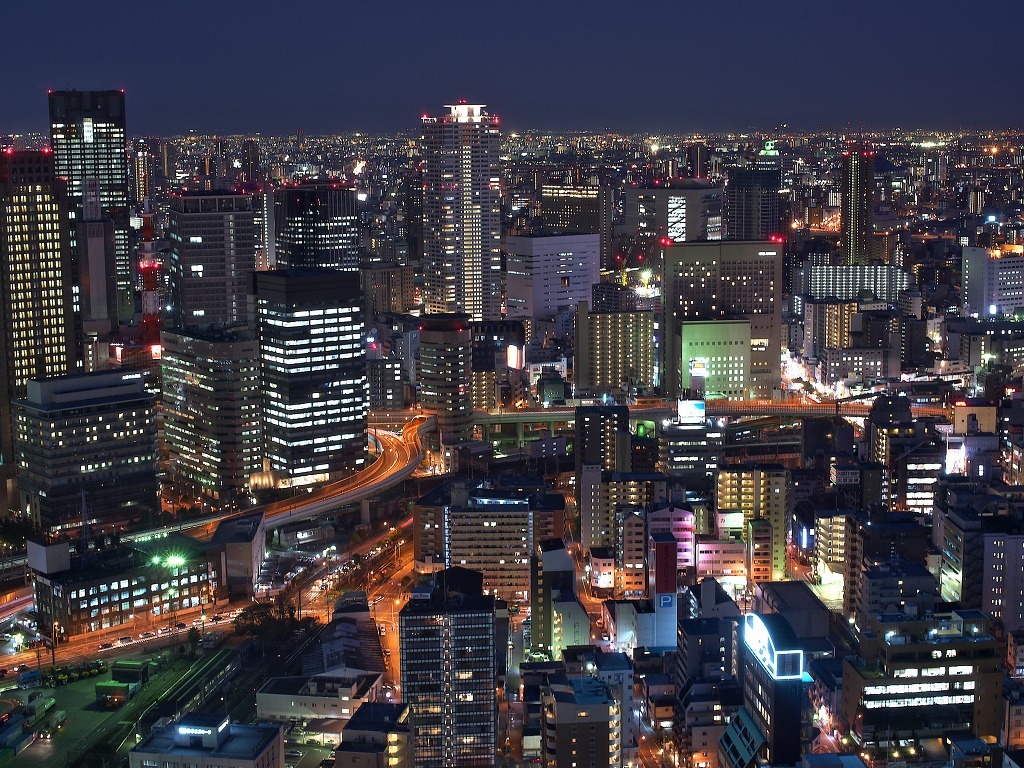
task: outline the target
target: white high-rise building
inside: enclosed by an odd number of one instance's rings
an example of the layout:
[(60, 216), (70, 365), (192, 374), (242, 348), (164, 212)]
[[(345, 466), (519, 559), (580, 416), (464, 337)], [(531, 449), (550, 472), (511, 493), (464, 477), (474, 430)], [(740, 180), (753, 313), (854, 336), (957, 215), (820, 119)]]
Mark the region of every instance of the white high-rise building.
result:
[(437, 117), (424, 116), (422, 120), (423, 194), (424, 304), (428, 313), (467, 312), (473, 321), (499, 318), (501, 306), (500, 238), (501, 234), (499, 137), (498, 120), (484, 111), (484, 105), (459, 104), (447, 106), (449, 114)]
[(965, 247), (963, 251), (963, 298), (965, 315), (987, 317), (1004, 314), (1012, 314), (1024, 308), (1024, 246), (1007, 244), (997, 248)]
[(561, 310), (574, 307), (580, 302), (590, 302), (593, 284), (600, 282), (600, 259), (601, 243), (599, 234), (562, 234), (538, 236), (511, 236), (505, 238), (503, 244), (506, 255), (508, 316), (537, 318), (554, 316)]

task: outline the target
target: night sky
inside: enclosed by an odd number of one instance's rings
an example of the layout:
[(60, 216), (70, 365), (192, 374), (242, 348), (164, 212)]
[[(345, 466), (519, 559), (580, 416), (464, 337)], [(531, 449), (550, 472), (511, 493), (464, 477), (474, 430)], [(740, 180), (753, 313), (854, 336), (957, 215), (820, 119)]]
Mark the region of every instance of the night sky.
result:
[(524, 128), (665, 131), (769, 129), (784, 123), (801, 128), (984, 128), (1024, 127), (1020, 47), (1024, 24), (1024, 1), (972, 2), (901, 0), (858, 2), (827, 0), (673, 0), (648, 2), (497, 0), (222, 0), (159, 2), (11, 0), (4, 4), (0, 50), (0, 133), (47, 129), (47, 88), (126, 88), (129, 132), (135, 136), (186, 132), (267, 133), (416, 130), (419, 116), (460, 98), (487, 104), (509, 130)]

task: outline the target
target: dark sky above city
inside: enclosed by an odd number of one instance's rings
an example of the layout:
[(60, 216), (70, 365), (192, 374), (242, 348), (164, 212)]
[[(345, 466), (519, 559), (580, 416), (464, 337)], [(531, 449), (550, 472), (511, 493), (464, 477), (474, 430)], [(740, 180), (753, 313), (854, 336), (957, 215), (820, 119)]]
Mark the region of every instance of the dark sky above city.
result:
[(968, 3), (951, 0), (781, 0), (777, 2), (677, 0), (620, 3), (607, 0), (488, 2), (484, 0), (279, 0), (146, 2), (55, 0), (45, 4), (16, 0), (5, 4), (0, 49), (0, 133), (46, 129), (48, 88), (126, 88), (129, 132), (138, 136), (187, 132), (267, 133), (416, 130), (419, 116), (460, 98), (489, 105), (508, 128), (599, 129), (652, 132), (770, 128), (785, 123), (806, 129), (852, 126), (926, 128), (1022, 127), (1024, 103), (1019, 94), (1019, 42), (1024, 6), (1019, 0)]

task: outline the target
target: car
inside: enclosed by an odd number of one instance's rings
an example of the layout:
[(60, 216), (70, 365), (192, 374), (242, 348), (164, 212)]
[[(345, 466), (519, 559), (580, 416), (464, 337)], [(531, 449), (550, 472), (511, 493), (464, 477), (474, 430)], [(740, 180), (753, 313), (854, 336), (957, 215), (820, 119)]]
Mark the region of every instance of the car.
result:
[(285, 756), (288, 758), (301, 758), (304, 754), (298, 750), (293, 749), (285, 751)]
[(171, 632), (172, 631), (172, 627), (161, 627), (159, 630), (159, 634), (166, 634)]
[(156, 633), (151, 631), (147, 631), (140, 634), (140, 639), (148, 639), (156, 636)]
[(118, 637), (118, 642), (123, 645), (125, 644), (129, 644), (133, 642), (133, 638), (130, 636), (124, 636), (119, 638)]
[(98, 645), (98, 650), (105, 650), (113, 648), (113, 644), (109, 642), (103, 642)]
[(186, 624), (182, 622), (179, 622), (175, 624), (175, 628), (180, 630), (188, 628)]
[(217, 614), (219, 615), (214, 615), (210, 617), (210, 621), (214, 623), (216, 623), (220, 622), (224, 620), (224, 616)]

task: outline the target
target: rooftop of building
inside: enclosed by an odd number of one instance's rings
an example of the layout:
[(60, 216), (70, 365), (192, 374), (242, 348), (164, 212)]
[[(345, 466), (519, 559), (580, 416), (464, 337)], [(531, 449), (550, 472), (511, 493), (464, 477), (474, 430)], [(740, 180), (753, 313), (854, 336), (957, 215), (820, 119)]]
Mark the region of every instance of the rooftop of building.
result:
[(337, 699), (342, 696), (360, 699), (367, 695), (380, 678), (380, 673), (365, 673), (345, 675), (323, 674), (312, 676), (294, 676), (270, 678), (260, 689), (259, 693), (278, 695), (287, 695), (306, 696), (329, 699)]
[[(65, 570), (46, 574), (50, 581), (66, 586), (97, 581), (126, 573), (134, 569), (163, 569), (163, 573), (167, 573), (167, 568), (180, 568), (205, 561), (211, 546), (178, 532), (171, 532), (166, 537), (134, 542), (102, 542), (103, 546), (94, 546), (82, 553), (76, 552), (75, 543), (69, 543), (72, 552), (71, 567)], [(64, 542), (50, 546), (65, 546)]]
[(253, 760), (272, 745), (277, 739), (281, 738), (281, 726), (266, 724), (251, 725), (235, 724), (226, 724), (227, 735), (215, 748), (186, 746), (178, 742), (180, 728), (217, 729), (226, 721), (223, 715), (189, 714), (176, 723), (150, 731), (132, 751), (153, 754), (171, 754), (186, 757), (219, 758), (227, 760)]
[(249, 329), (247, 325), (234, 325), (226, 326), (206, 325), (204, 326), (188, 326), (166, 329), (163, 333), (177, 335), (212, 343), (229, 343), (245, 341), (256, 341), (256, 334)]
[(346, 725), (346, 729), (361, 731), (373, 731), (383, 733), (409, 731), (409, 705), (402, 703), (364, 702), (353, 714)]
[(767, 598), (771, 603), (773, 610), (783, 614), (788, 611), (807, 610), (828, 610), (827, 608), (804, 581), (774, 581), (758, 583), (756, 590)]
[(918, 563), (899, 558), (895, 558), (884, 562), (866, 564), (863, 573), (863, 577), (869, 579), (878, 579), (890, 577), (909, 578), (934, 578), (930, 571), (924, 566)]
[(559, 703), (570, 703), (579, 706), (601, 705), (610, 703), (615, 700), (606, 684), (590, 676), (575, 676), (571, 677), (556, 674), (550, 677), (548, 683), (548, 690), (551, 696)]
[(263, 534), (262, 524), (265, 514), (261, 511), (254, 511), (238, 517), (225, 519), (220, 522), (211, 538), (211, 542), (219, 544), (250, 543)]

